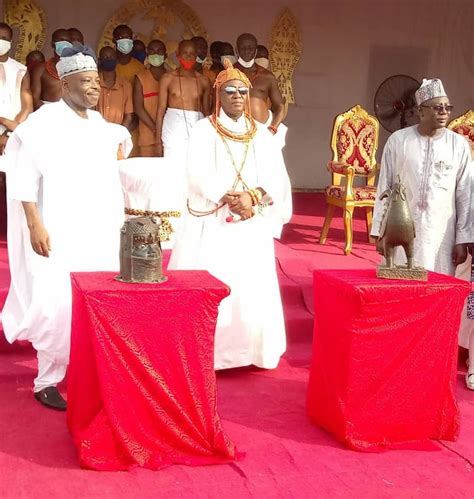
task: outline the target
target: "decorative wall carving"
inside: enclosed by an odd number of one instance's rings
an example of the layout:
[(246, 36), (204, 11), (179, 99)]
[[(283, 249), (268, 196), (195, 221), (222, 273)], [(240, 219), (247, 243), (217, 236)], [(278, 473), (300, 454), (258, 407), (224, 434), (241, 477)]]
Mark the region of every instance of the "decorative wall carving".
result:
[(19, 36), (15, 52), (13, 58), (23, 63), (26, 61), (26, 57), (31, 50), (41, 50), (44, 44), (47, 27), (46, 17), (42, 8), (33, 0), (5, 0), (4, 15), (5, 22), (13, 28), (18, 28), (19, 32)]
[(302, 43), (296, 19), (288, 7), (284, 9), (276, 19), (273, 26), (269, 47), (271, 69), (277, 79), (281, 93), (285, 98), (287, 104), (295, 104), (295, 99), (292, 84), (293, 73), (300, 58), (302, 47)]

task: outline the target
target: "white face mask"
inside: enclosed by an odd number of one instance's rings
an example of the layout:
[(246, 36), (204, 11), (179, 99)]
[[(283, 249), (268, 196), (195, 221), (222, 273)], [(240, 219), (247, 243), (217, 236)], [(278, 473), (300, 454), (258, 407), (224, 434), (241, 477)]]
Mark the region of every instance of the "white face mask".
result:
[(255, 63), (265, 68), (266, 69), (268, 69), (270, 64), (269, 59), (268, 59), (264, 57), (258, 57), (260, 58), (255, 58)]
[(9, 52), (9, 51), (11, 47), (11, 41), (4, 40), (0, 40), (0, 56), (2, 56)]
[(131, 39), (124, 38), (122, 39), (118, 39), (116, 42), (117, 49), (123, 54), (127, 55), (131, 53), (133, 49), (133, 40)]
[(243, 67), (249, 69), (247, 68), (251, 68), (254, 64), (255, 62), (255, 58), (254, 58), (249, 61), (244, 61), (240, 56), (238, 59), (238, 63)]
[(199, 64), (203, 64), (206, 60), (206, 58), (201, 59), (198, 55), (196, 58), (196, 62)]
[(221, 56), (221, 63), (223, 66), (225, 58), (226, 59), (228, 59), (232, 64), (233, 65), (237, 62), (237, 58), (233, 55), (223, 55), (225, 56)]

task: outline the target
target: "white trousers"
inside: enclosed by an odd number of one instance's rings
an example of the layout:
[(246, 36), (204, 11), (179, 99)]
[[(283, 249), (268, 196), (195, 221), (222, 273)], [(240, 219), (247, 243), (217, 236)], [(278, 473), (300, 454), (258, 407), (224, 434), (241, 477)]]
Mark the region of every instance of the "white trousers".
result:
[(40, 351), (37, 352), (38, 364), (38, 374), (34, 381), (34, 393), (38, 392), (50, 386), (55, 386), (64, 379), (66, 372), (67, 364), (60, 364), (51, 361), (47, 354)]

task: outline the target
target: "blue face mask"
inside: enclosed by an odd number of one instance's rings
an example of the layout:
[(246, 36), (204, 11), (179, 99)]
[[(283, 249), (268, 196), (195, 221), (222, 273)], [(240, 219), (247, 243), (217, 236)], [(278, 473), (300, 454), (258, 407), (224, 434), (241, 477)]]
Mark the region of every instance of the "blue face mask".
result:
[(146, 52), (142, 51), (133, 50), (131, 54), (132, 56), (133, 57), (138, 60), (143, 64), (147, 56)]
[(125, 39), (120, 39), (116, 41), (117, 48), (121, 53), (126, 55), (131, 53), (133, 49), (133, 40), (131, 39), (123, 38)]
[(54, 43), (56, 55), (61, 56), (62, 52), (65, 48), (69, 48), (73, 46), (72, 43), (71, 43), (67, 41), (58, 41)]
[(117, 64), (117, 60), (115, 59), (99, 59), (98, 64), (99, 64), (99, 68), (103, 71), (114, 71), (116, 68)]

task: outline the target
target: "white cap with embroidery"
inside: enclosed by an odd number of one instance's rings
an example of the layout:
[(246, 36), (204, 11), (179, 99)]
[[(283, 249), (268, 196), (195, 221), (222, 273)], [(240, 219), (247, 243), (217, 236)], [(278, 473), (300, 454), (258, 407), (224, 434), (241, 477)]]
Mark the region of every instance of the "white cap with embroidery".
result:
[(424, 102), (434, 98), (441, 97), (448, 97), (445, 91), (442, 83), (440, 79), (434, 78), (436, 79), (423, 79), (422, 83), (419, 89), (415, 92), (415, 96), (416, 102), (418, 106)]

